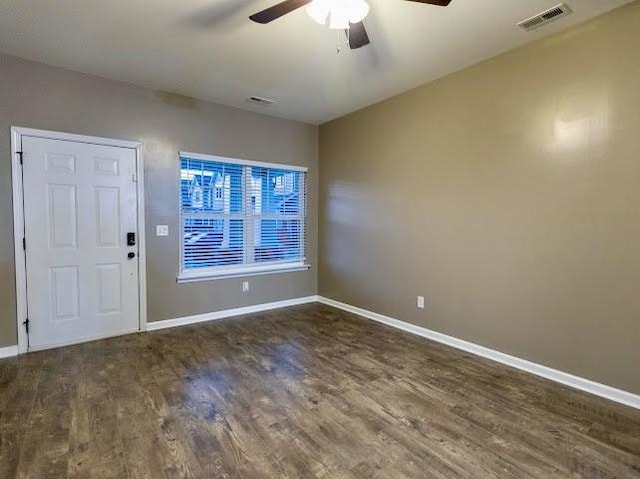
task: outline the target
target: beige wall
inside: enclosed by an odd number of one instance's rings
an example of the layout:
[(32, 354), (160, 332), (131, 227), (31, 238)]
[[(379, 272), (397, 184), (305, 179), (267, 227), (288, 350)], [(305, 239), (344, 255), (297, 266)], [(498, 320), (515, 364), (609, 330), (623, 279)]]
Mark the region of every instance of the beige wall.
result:
[[(317, 177), (317, 127), (301, 123), (278, 119), (212, 104), (164, 95), (153, 91), (63, 70), (7, 56), (0, 55), (0, 195), (0, 335), (0, 347), (16, 344), (15, 291), (11, 196), (10, 129), (11, 125), (107, 137), (139, 140), (145, 143), (147, 257), (148, 319), (153, 321), (315, 294), (316, 284)], [(241, 294), (241, 279), (218, 280), (187, 284), (176, 284), (179, 258), (178, 249), (178, 152), (182, 150), (263, 161), (309, 166), (309, 215), (308, 220), (309, 256), (312, 267), (310, 271), (251, 277), (251, 293)], [(169, 237), (154, 237), (155, 224), (169, 224), (171, 233)]]
[[(611, 385), (640, 394), (640, 73), (640, 2), (635, 3), (579, 26), (512, 51), (320, 127), (320, 206), (319, 293), (326, 296)], [(416, 295), (426, 295), (428, 306), (425, 311), (416, 309)]]

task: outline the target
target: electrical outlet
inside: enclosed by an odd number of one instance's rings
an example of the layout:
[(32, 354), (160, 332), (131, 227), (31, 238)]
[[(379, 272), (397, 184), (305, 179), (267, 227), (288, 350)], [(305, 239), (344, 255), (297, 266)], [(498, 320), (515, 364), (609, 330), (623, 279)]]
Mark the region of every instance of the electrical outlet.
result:
[(156, 236), (168, 236), (169, 234), (169, 229), (168, 225), (156, 225)]
[(418, 296), (417, 299), (417, 307), (420, 309), (425, 309), (425, 298), (422, 296)]
[(251, 291), (250, 290), (250, 286), (248, 281), (243, 281), (242, 284), (242, 291), (243, 293)]

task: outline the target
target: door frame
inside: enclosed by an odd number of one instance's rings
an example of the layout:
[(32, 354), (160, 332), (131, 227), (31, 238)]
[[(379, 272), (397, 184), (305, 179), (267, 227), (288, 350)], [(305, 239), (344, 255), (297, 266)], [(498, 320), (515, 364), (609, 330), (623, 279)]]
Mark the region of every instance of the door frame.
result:
[(11, 152), (12, 174), (14, 244), (16, 291), (16, 318), (18, 349), (18, 354), (26, 354), (28, 345), (26, 332), (22, 323), (27, 317), (28, 308), (27, 297), (26, 253), (23, 247), (23, 241), (25, 228), (24, 213), (24, 197), (21, 159), (22, 137), (25, 136), (117, 147), (133, 149), (136, 155), (137, 199), (138, 264), (139, 331), (147, 331), (146, 259), (145, 222), (144, 193), (144, 146), (142, 142), (113, 139), (19, 127), (11, 127)]

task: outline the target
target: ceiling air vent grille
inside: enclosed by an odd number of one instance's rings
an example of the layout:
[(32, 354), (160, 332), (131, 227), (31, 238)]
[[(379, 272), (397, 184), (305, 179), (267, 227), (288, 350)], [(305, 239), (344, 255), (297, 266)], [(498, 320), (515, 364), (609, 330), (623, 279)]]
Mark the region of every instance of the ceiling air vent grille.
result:
[(565, 4), (563, 3), (558, 5), (520, 22), (517, 25), (527, 31), (529, 31), (540, 27), (549, 22), (564, 17), (574, 12)]
[(255, 96), (251, 96), (246, 99), (249, 103), (251, 103), (263, 106), (269, 106), (273, 104), (274, 104), (274, 100), (262, 97)]

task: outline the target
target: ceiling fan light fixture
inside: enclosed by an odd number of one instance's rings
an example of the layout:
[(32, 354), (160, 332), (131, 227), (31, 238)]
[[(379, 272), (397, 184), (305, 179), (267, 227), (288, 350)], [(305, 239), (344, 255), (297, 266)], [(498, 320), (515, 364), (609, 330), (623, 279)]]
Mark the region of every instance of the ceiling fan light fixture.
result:
[(369, 4), (364, 0), (354, 0), (349, 3), (349, 14), (348, 18), (350, 23), (358, 23), (362, 21), (368, 15), (370, 8)]
[(309, 16), (320, 25), (326, 25), (329, 18), (329, 29), (348, 29), (350, 23), (357, 23), (362, 21), (367, 15), (370, 8), (368, 3), (364, 0), (313, 0), (306, 10)]
[(330, 12), (330, 2), (321, 0), (313, 0), (312, 2), (306, 9), (307, 14), (316, 22), (321, 25), (325, 25)]
[(334, 2), (334, 7), (331, 9), (330, 14), (329, 29), (338, 29), (343, 30), (349, 28), (349, 17), (348, 19), (349, 11), (345, 2), (338, 4), (338, 2)]

